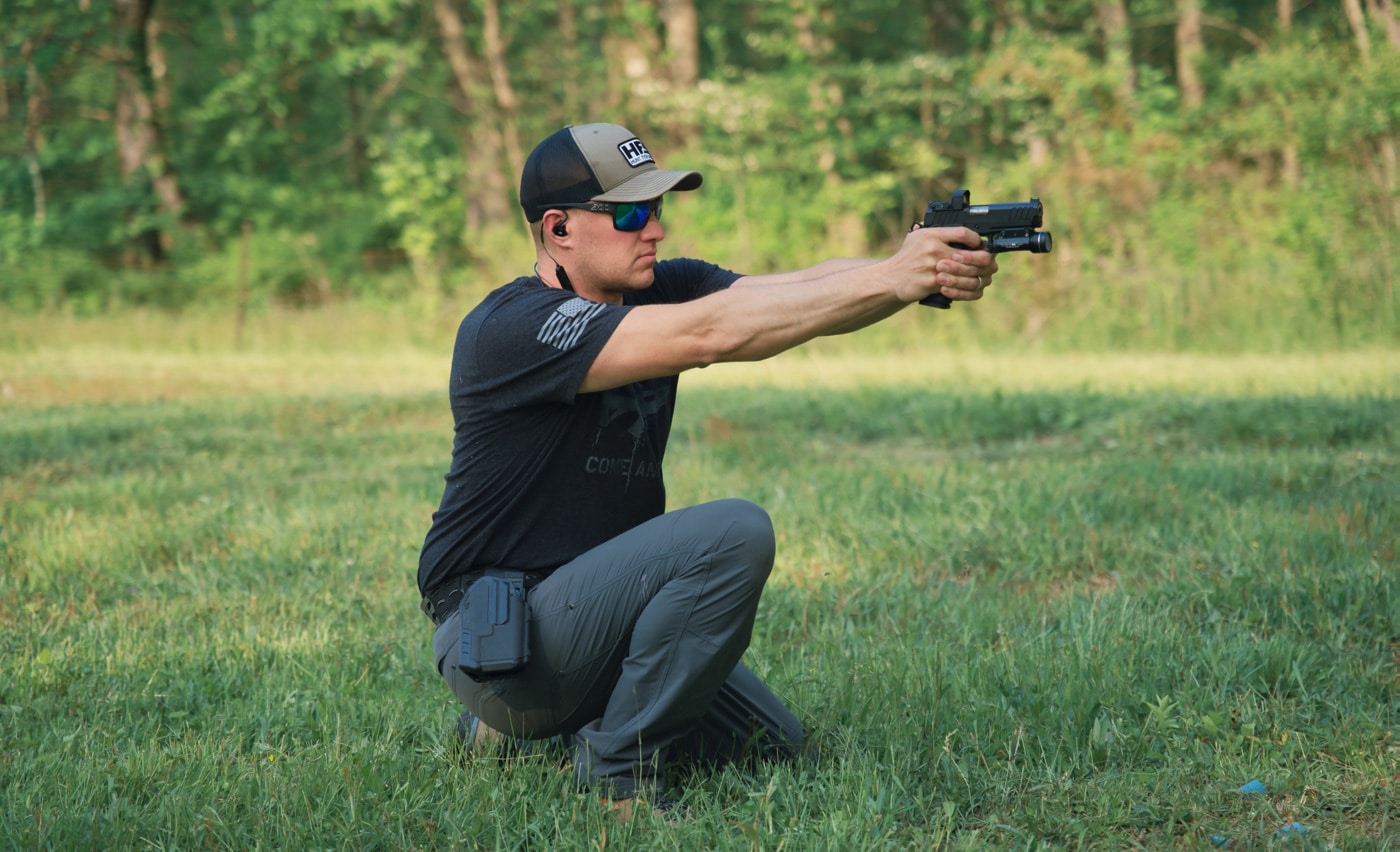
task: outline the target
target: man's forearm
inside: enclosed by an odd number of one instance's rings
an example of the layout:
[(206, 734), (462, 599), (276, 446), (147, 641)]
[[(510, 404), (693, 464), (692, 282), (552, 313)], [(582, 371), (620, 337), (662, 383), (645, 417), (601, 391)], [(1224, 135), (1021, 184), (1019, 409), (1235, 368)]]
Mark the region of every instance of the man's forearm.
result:
[(906, 306), (895, 296), (872, 260), (838, 259), (795, 272), (740, 279), (729, 294), (714, 294), (711, 305), (722, 308), (716, 326), (732, 338), (721, 360), (736, 361), (762, 360), (818, 336), (846, 333), (880, 321)]
[[(815, 281), (836, 274), (875, 264), (879, 260), (863, 258), (839, 258), (826, 261), (804, 269), (788, 272), (743, 277), (734, 282), (733, 287), (769, 286), (776, 285), (809, 286)], [(878, 312), (874, 315), (853, 317), (848, 321), (822, 331), (818, 336), (829, 336), (847, 333), (863, 328), (888, 316), (891, 312)]]
[(804, 284), (832, 274), (869, 265), (879, 262), (875, 259), (859, 258), (836, 258), (799, 270), (785, 272), (745, 276), (735, 281), (732, 286), (737, 287), (772, 284)]

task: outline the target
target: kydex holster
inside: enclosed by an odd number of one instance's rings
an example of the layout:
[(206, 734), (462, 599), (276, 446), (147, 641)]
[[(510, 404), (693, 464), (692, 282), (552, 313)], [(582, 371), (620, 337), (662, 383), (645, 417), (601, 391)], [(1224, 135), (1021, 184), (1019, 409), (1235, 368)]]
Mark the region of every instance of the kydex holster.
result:
[(479, 681), (519, 672), (529, 660), (528, 632), (528, 605), (524, 576), (518, 572), (492, 571), (474, 581), (467, 589), (460, 602), (461, 635), (459, 668), (470, 677)]

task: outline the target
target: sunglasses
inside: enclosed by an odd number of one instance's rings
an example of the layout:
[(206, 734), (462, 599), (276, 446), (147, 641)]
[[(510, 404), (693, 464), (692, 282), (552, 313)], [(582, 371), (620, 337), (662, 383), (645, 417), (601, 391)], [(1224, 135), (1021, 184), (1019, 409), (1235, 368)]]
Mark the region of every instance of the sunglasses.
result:
[(556, 208), (572, 208), (612, 214), (614, 228), (619, 231), (630, 232), (640, 231), (645, 227), (650, 217), (654, 216), (659, 223), (662, 212), (662, 197), (638, 202), (603, 202), (593, 201), (581, 203), (567, 203), (551, 205)]

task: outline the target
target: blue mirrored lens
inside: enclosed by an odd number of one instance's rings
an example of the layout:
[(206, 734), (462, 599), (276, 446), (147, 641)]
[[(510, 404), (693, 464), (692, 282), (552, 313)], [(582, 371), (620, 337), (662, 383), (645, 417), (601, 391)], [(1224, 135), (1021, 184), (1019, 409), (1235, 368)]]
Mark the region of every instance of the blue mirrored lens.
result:
[(661, 198), (642, 202), (625, 202), (617, 203), (613, 211), (614, 225), (617, 230), (626, 231), (637, 231), (644, 228), (649, 218), (654, 214), (659, 221), (661, 214)]

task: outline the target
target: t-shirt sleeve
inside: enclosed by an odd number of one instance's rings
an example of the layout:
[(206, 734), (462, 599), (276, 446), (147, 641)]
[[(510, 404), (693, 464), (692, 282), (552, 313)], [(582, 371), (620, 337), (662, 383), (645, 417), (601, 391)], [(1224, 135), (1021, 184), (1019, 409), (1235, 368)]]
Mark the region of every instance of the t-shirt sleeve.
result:
[(655, 266), (655, 279), (652, 286), (636, 294), (633, 303), (638, 304), (656, 304), (677, 303), (693, 300), (727, 288), (742, 275), (708, 262), (687, 257), (662, 261)]
[(454, 351), (451, 392), (455, 411), (460, 400), (471, 398), (505, 409), (548, 402), (572, 402), (588, 369), (630, 307), (596, 303), (553, 288), (508, 288), (464, 318)]

